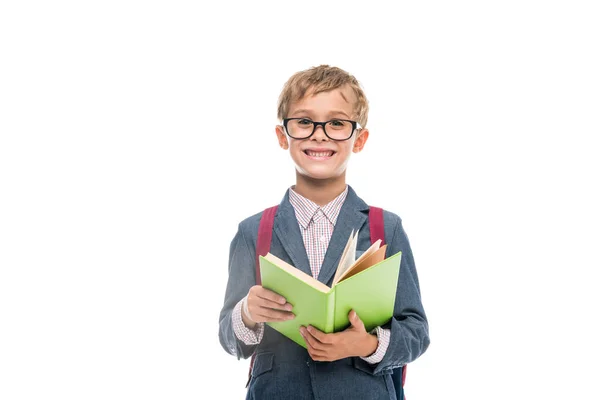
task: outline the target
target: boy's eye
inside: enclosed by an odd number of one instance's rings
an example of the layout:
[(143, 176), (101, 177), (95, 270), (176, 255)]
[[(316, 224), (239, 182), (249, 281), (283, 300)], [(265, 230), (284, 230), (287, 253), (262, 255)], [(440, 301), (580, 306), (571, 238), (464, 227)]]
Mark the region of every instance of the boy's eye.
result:
[(350, 128), (350, 126), (348, 122), (343, 120), (336, 120), (338, 119), (329, 121), (328, 126), (329, 126), (336, 129), (345, 129)]
[(313, 123), (313, 121), (309, 119), (303, 118), (304, 119), (299, 119), (298, 122), (299, 125), (312, 125)]

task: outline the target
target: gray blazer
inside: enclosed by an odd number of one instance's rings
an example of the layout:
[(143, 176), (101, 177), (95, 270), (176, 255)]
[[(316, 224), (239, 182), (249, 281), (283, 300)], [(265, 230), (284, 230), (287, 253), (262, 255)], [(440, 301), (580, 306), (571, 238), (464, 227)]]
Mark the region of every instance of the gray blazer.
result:
[[(233, 330), (231, 313), (236, 304), (247, 294), (251, 286), (255, 285), (255, 253), (259, 222), (263, 212), (254, 215), (241, 222), (230, 246), (229, 275), (224, 302), (219, 321), (219, 336), (221, 344), (227, 352), (240, 358), (248, 358), (256, 351), (256, 358), (246, 399), (396, 399), (391, 376), (392, 370), (411, 362), (424, 353), (430, 343), (427, 320), (421, 301), (418, 278), (410, 245), (399, 216), (384, 210), (385, 238), (387, 244), (386, 257), (402, 250), (401, 265), (393, 319), (383, 326), (391, 331), (390, 344), (382, 361), (376, 364), (370, 364), (358, 357), (352, 357), (332, 362), (313, 361), (305, 349), (266, 325), (264, 335), (260, 345), (248, 346), (236, 338)], [(331, 285), (336, 266), (351, 231), (359, 229), (357, 252), (364, 251), (371, 245), (368, 216), (369, 206), (349, 187), (348, 195), (340, 211), (318, 278), (323, 283)], [(306, 273), (311, 274), (309, 262), (295, 214), (287, 190), (275, 217), (270, 252)]]

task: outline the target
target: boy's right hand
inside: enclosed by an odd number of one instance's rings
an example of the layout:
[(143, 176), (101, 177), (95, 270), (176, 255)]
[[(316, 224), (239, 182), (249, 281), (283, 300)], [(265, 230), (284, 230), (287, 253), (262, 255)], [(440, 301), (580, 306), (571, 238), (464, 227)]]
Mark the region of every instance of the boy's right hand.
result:
[(247, 310), (242, 310), (242, 318), (245, 325), (252, 329), (258, 322), (268, 322), (285, 321), (293, 319), (295, 316), (291, 311), (293, 307), (290, 303), (287, 303), (285, 298), (276, 293), (264, 288), (260, 285), (251, 286), (246, 299), (247, 305)]

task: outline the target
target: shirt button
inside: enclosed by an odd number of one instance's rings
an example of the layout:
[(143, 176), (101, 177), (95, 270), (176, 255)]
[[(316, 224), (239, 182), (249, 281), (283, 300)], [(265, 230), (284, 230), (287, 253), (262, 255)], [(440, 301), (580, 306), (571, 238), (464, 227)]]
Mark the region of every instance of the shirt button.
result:
[(326, 242), (327, 239), (325, 235), (324, 235), (322, 236), (321, 236), (319, 240), (323, 243)]

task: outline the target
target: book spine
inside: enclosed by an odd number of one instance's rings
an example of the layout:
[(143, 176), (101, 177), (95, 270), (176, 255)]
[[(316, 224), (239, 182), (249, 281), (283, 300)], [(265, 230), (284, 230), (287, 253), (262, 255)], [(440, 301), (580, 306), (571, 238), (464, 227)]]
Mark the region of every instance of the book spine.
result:
[(335, 290), (331, 290), (327, 296), (327, 320), (326, 322), (325, 333), (334, 333), (335, 309)]

